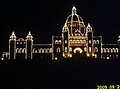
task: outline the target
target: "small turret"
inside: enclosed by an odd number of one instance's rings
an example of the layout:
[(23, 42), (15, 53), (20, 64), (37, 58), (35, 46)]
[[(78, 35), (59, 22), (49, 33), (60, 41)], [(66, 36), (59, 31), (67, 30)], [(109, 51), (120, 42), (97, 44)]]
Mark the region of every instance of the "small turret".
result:
[(32, 58), (33, 53), (32, 55), (33, 43), (33, 35), (32, 37), (30, 30), (26, 38), (26, 59), (32, 59), (33, 57)]
[(90, 24), (91, 23), (88, 23), (87, 30), (88, 32), (92, 32), (92, 28)]
[(13, 30), (11, 37), (10, 35), (9, 44), (9, 52), (10, 56), (9, 59), (16, 59), (16, 36)]
[(76, 9), (74, 4), (72, 10), (72, 15), (76, 15)]
[(16, 40), (16, 36), (13, 30), (11, 37), (10, 35), (10, 39), (12, 40)]
[(32, 37), (30, 30), (26, 38), (28, 39), (26, 40), (32, 40), (33, 39), (33, 35)]
[(64, 31), (68, 31), (68, 27), (66, 23), (65, 23), (62, 30), (64, 33)]

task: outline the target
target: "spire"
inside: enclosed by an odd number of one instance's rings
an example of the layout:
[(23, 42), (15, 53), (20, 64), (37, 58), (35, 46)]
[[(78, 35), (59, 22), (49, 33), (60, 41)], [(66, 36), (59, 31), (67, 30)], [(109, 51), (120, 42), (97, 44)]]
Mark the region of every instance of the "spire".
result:
[(29, 31), (28, 35), (31, 35), (31, 32)]
[(15, 35), (14, 31), (13, 30), (12, 35)]
[(26, 38), (28, 39), (32, 39), (33, 37), (31, 34), (30, 30)]
[(88, 25), (89, 29), (91, 27), (89, 22)]
[(72, 10), (72, 15), (75, 15), (76, 13), (76, 9), (74, 4)]
[(89, 22), (88, 24), (87, 29), (90, 33), (91, 30), (92, 33), (92, 28)]
[(16, 36), (13, 30), (11, 37), (10, 35), (10, 39), (16, 39)]

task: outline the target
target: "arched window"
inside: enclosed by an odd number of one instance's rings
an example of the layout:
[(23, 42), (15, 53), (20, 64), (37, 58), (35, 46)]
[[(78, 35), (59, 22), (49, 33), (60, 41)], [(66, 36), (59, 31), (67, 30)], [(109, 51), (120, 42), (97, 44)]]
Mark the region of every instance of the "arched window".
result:
[(80, 43), (82, 43), (82, 40), (80, 40)]
[(38, 53), (42, 53), (42, 48), (40, 48), (39, 50), (38, 48)]
[(57, 53), (60, 53), (60, 48), (59, 46), (56, 50)]
[(86, 43), (86, 40), (83, 40), (83, 43)]
[(24, 47), (22, 50), (22, 53), (25, 53), (26, 49)]
[(44, 49), (45, 53), (48, 53), (48, 51), (45, 47)]
[(55, 40), (55, 44), (58, 44), (58, 40)]
[(104, 48), (102, 48), (104, 54), (105, 52), (106, 54), (106, 49)]
[(116, 50), (117, 54), (119, 51), (117, 47)]
[(98, 52), (98, 48), (96, 46), (94, 49), (94, 52)]
[(61, 40), (59, 40), (59, 44), (61, 44)]
[(69, 51), (72, 51), (72, 48), (70, 46)]
[(110, 52), (108, 48), (106, 48), (106, 52), (109, 53)]
[(112, 53), (113, 53), (113, 51), (110, 47), (109, 49), (109, 52)]
[(33, 53), (35, 53), (35, 47), (33, 50)]
[(44, 49), (42, 49), (42, 53), (44, 53)]
[(22, 48), (20, 48), (19, 51), (19, 53), (22, 53)]
[(93, 43), (96, 44), (96, 40), (93, 40)]
[(16, 53), (19, 53), (19, 48), (16, 48)]
[(75, 40), (73, 40), (73, 43), (75, 43)]
[(77, 43), (77, 40), (75, 40), (75, 43)]
[(96, 44), (99, 44), (99, 40), (98, 41), (97, 39)]
[(114, 54), (115, 52), (116, 54), (116, 49), (114, 48), (112, 48)]
[(77, 43), (79, 43), (79, 40), (77, 40)]
[(52, 53), (53, 51), (53, 49), (51, 47), (49, 50), (49, 53)]
[(36, 49), (35, 52), (36, 53), (38, 53)]

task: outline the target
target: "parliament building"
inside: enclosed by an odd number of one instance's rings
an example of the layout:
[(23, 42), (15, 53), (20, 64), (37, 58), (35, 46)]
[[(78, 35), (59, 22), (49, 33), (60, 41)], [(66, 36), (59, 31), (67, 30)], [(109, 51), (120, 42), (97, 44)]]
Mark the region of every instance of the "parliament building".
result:
[(13, 31), (11, 37), (10, 35), (9, 44), (9, 50), (8, 52), (4, 52), (3, 51), (1, 60), (10, 59), (14, 59), (21, 58), (25, 59), (44, 58), (49, 58), (52, 60), (57, 60), (69, 58), (85, 58), (104, 59), (118, 59), (120, 55), (120, 36), (118, 36), (118, 41), (117, 39), (116, 44), (106, 44), (102, 43), (102, 36), (94, 36), (92, 27), (89, 22), (87, 26), (85, 26), (83, 19), (77, 13), (75, 6), (73, 6), (72, 11), (72, 12), (67, 18), (62, 29), (62, 34), (59, 36), (52, 36), (52, 40), (51, 44), (34, 44), (33, 37), (30, 31), (24, 40), (23, 38), (17, 39), (17, 38), (14, 32)]

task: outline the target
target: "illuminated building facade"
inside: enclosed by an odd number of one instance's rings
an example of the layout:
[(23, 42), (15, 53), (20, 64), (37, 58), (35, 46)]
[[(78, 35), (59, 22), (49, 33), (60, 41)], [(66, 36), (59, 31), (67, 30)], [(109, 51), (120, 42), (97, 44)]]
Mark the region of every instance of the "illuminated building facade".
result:
[(60, 36), (52, 36), (52, 40), (51, 44), (34, 44), (33, 41), (33, 37), (31, 34), (31, 32), (29, 32), (26, 38), (27, 39), (19, 38), (21, 39), (17, 39), (15, 33), (13, 32), (9, 40), (9, 52), (3, 52), (2, 56), (2, 60), (5, 59), (11, 59), (22, 58), (26, 59), (41, 58), (50, 58), (53, 60), (58, 60), (62, 58), (75, 58), (77, 57), (82, 58), (86, 58), (105, 59), (118, 59), (120, 54), (119, 55), (120, 45), (120, 35), (116, 44), (103, 44), (102, 41), (102, 36), (94, 36), (93, 34), (93, 30), (89, 22), (87, 26), (86, 27), (83, 20), (77, 13), (75, 6), (73, 6), (72, 10), (72, 14), (68, 16), (64, 25), (62, 29), (62, 35)]

